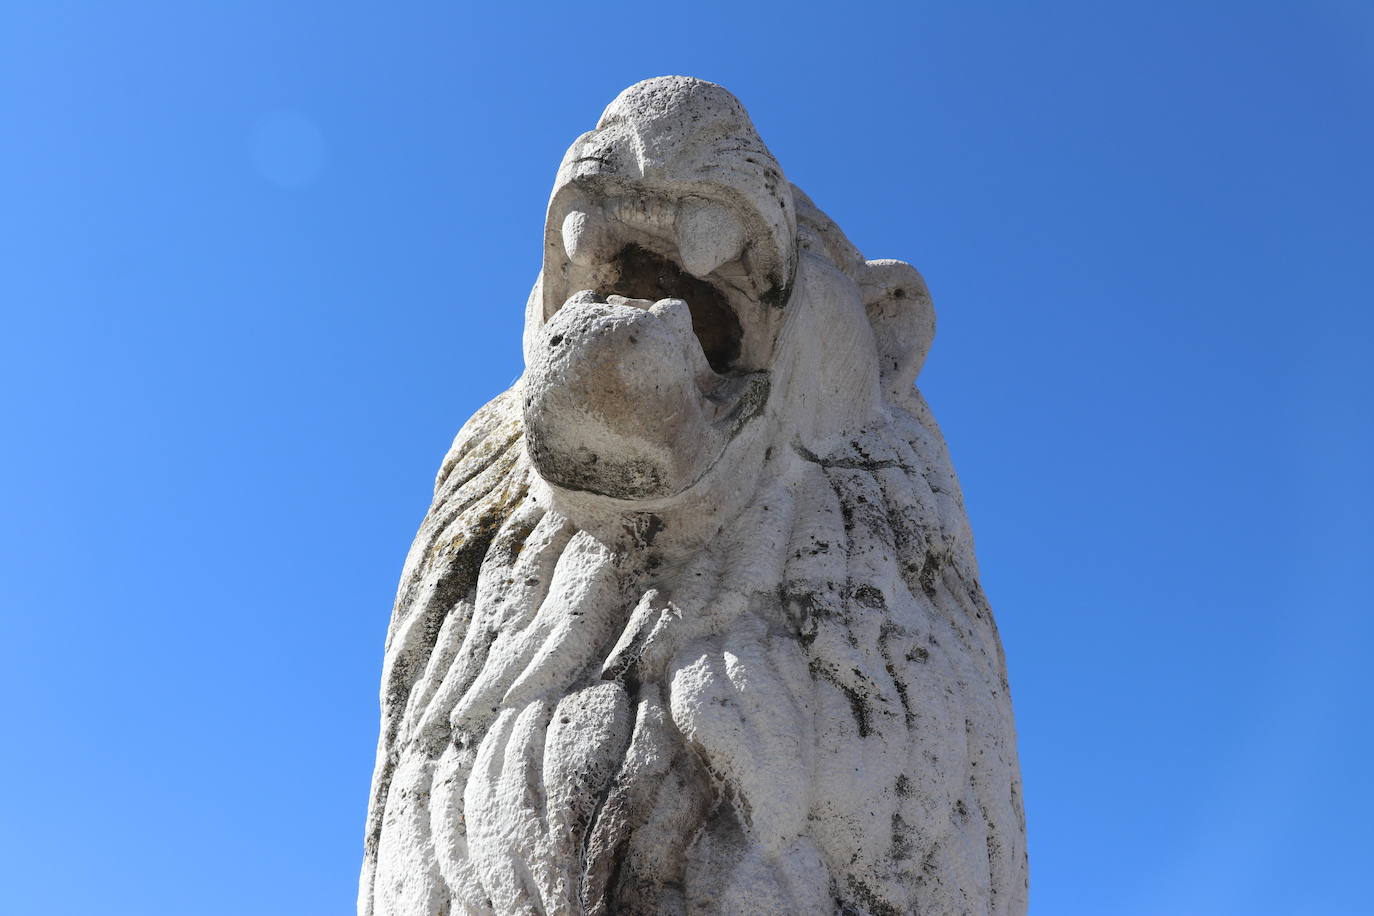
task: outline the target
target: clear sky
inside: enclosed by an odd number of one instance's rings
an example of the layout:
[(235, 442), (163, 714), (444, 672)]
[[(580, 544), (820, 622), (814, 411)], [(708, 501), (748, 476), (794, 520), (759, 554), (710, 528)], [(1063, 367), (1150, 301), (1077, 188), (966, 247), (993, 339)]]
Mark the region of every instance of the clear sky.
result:
[(780, 3), (49, 3), (0, 4), (0, 386), (0, 690), (7, 720), (1, 753), (0, 912), (20, 914), (339, 914), (352, 910), (376, 731), (380, 654), (394, 586), (441, 457), (463, 420), (520, 374), (521, 309), (538, 267), (544, 204), (561, 153), (621, 88), (643, 77), (681, 72), (721, 82), (741, 97), (786, 171), (870, 256), (910, 259), (928, 278), (940, 329), (920, 381), (950, 440), (1008, 654), (1025, 783), (1034, 914), (1370, 914), (1370, 664), (1374, 430), (1374, 2)]

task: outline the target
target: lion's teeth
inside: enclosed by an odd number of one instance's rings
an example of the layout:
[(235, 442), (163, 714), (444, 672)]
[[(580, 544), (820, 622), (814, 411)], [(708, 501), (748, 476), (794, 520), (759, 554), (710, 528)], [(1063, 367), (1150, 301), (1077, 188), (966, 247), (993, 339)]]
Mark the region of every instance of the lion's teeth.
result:
[(609, 234), (603, 219), (584, 210), (572, 210), (564, 218), (561, 229), (564, 248), (569, 259), (580, 266), (592, 266), (607, 259), (609, 243)]
[(744, 241), (743, 226), (733, 212), (717, 203), (690, 198), (682, 204), (677, 216), (676, 231), (680, 257), (683, 268), (695, 276), (704, 278), (723, 264), (736, 260), (740, 256)]
[(593, 290), (588, 289), (579, 291), (570, 296), (564, 304), (566, 306), (571, 305), (588, 304), (600, 301), (597, 293)]
[(689, 338), (693, 334), (693, 329), (690, 308), (686, 301), (678, 298), (666, 298), (653, 303), (648, 310), (670, 325), (676, 327), (685, 338)]
[(636, 308), (643, 310), (648, 310), (654, 305), (653, 301), (645, 299), (625, 297), (624, 295), (613, 294), (606, 297), (606, 303), (614, 305), (621, 305)]

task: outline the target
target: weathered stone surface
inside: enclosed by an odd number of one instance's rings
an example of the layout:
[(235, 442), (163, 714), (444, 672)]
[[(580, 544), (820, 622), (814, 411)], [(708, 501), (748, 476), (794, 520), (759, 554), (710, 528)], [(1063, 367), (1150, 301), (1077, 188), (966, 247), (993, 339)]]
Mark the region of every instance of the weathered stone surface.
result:
[(866, 261), (831, 220), (786, 179), (734, 96), (711, 83), (668, 76), (625, 90), (563, 159), (548, 208), (543, 270), (527, 304), (524, 376), (467, 422), (440, 468), (434, 501), (405, 564), (384, 656), (382, 720), (359, 902), (360, 914), (891, 914), (1024, 913), (1026, 903), (1025, 837), (1012, 715), (998, 634), (981, 587), (959, 488), (937, 425), (913, 383), (935, 331), (932, 307), (920, 274), (902, 261)]

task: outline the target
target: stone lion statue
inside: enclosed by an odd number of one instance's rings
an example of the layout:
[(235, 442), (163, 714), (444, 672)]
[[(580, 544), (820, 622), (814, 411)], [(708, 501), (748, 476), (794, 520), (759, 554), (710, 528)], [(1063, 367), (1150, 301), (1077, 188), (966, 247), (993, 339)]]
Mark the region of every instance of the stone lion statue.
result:
[(360, 914), (1021, 914), (1027, 906), (1025, 834), (1012, 714), (1000, 640), (982, 589), (958, 484), (937, 424), (913, 383), (934, 335), (933, 307), (918, 271), (899, 260), (865, 260), (835, 224), (785, 177), (738, 101), (719, 85), (669, 76), (627, 88), (564, 156), (548, 207), (542, 272), (526, 305), (525, 374), (463, 426), (437, 475), (434, 500), (406, 561), (385, 648), (381, 733), (367, 823)]

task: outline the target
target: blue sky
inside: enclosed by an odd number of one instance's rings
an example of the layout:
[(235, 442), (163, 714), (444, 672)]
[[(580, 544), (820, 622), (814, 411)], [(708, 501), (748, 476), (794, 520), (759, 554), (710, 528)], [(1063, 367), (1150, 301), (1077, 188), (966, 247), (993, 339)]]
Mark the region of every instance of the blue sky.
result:
[(721, 82), (742, 98), (784, 168), (867, 254), (915, 262), (934, 292), (940, 331), (920, 381), (951, 442), (1007, 650), (1021, 741), (1035, 914), (1352, 914), (1369, 912), (1370, 694), (1374, 332), (1374, 3), (1326, 0), (1306, 3), (638, 4), (40, 3), (0, 5), (0, 308), (0, 381), (5, 391), (0, 477), (0, 686), (9, 720), (0, 771), (8, 795), (0, 845), (6, 912), (56, 914), (338, 914), (352, 908), (376, 729), (380, 652), (396, 578), (446, 445), (465, 418), (519, 375), (521, 309), (538, 267), (544, 203), (561, 153), (621, 88), (643, 77), (680, 72)]

